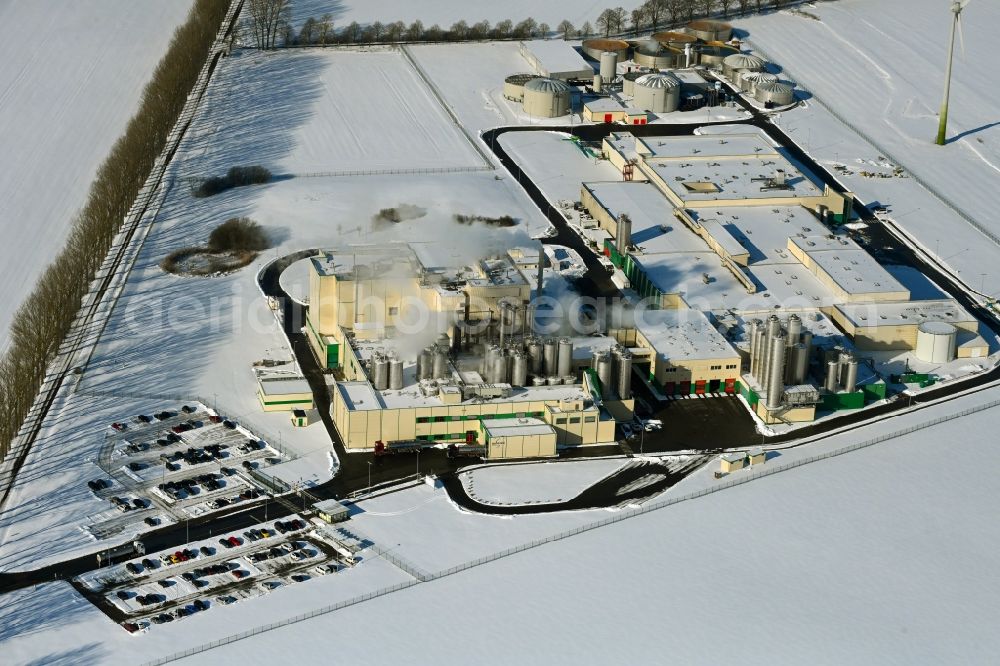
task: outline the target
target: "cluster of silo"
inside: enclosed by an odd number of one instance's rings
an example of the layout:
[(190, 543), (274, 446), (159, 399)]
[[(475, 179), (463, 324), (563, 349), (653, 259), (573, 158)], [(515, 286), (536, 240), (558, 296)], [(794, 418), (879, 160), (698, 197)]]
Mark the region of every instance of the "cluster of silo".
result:
[(728, 56), (724, 58), (722, 67), (724, 75), (735, 83), (740, 72), (747, 71), (759, 72), (764, 70), (766, 63), (763, 59), (755, 55), (748, 53), (739, 52)]
[(507, 100), (522, 103), (524, 96), (524, 86), (531, 80), (538, 77), (534, 74), (528, 74), (521, 73), (508, 76), (504, 82), (503, 95)]
[(576, 380), (573, 370), (573, 342), (568, 338), (545, 338), (529, 337), (523, 340), (511, 342), (502, 347), (497, 344), (487, 346), (481, 365), (481, 374), (486, 382), (493, 384), (508, 383), (519, 387), (529, 385), (529, 377), (532, 377), (531, 384), (536, 386), (549, 385), (574, 384)]
[(698, 58), (699, 64), (707, 68), (717, 70), (723, 69), (724, 62), (727, 57), (741, 53), (737, 48), (722, 45), (707, 45), (699, 48), (698, 53)]
[(766, 322), (754, 320), (749, 324), (750, 344), (750, 373), (766, 393), (766, 405), (768, 409), (775, 409), (781, 406), (785, 385), (804, 385), (807, 376), (812, 343), (812, 332), (802, 330), (802, 322), (798, 315), (792, 314), (784, 325), (777, 315), (771, 315)]
[(755, 95), (755, 86), (760, 83), (772, 83), (778, 81), (777, 76), (768, 72), (758, 71), (742, 71), (734, 82), (744, 92)]
[(837, 347), (826, 351), (825, 359), (826, 373), (824, 387), (828, 392), (835, 393), (842, 391), (853, 394), (857, 389), (858, 362), (853, 354)]
[(651, 39), (643, 41), (633, 52), (633, 61), (640, 66), (656, 69), (668, 69), (685, 67), (686, 61), (685, 50), (666, 46), (655, 40)]
[(571, 111), (571, 96), (572, 88), (565, 82), (557, 79), (547, 78), (533, 78), (523, 85), (524, 92), (523, 97), (524, 111), (529, 115), (539, 117), (557, 117), (568, 115)]
[(626, 42), (621, 40), (596, 38), (583, 41), (581, 48), (584, 55), (596, 61), (600, 61), (603, 53), (609, 52), (613, 52), (617, 54), (619, 60), (623, 61), (628, 59), (630, 45)]
[(711, 20), (697, 20), (689, 23), (686, 27), (689, 34), (705, 42), (724, 42), (730, 40), (732, 36), (732, 26), (726, 22)]
[(633, 106), (653, 113), (667, 113), (676, 111), (680, 103), (681, 82), (676, 76), (670, 73), (651, 73), (638, 78), (634, 83), (633, 90)]
[(602, 398), (610, 398), (614, 393), (623, 400), (632, 398), (631, 385), (631, 379), (633, 359), (627, 348), (617, 345), (610, 349), (595, 351), (592, 358), (591, 367), (596, 373), (601, 385)]
[(369, 370), (372, 383), (375, 389), (380, 391), (387, 390), (401, 390), (404, 384), (403, 369), (403, 361), (394, 352), (387, 355), (381, 352), (375, 352), (370, 361)]
[(791, 104), (795, 101), (794, 94), (794, 87), (788, 84), (776, 81), (761, 82), (754, 85), (754, 94), (755, 98), (758, 102), (767, 106), (785, 106)]
[[(417, 359), (417, 379), (421, 381), (445, 379), (451, 377), (449, 355), (450, 345), (439, 340), (437, 344), (428, 346), (421, 351)], [(447, 334), (441, 337), (447, 339)]]

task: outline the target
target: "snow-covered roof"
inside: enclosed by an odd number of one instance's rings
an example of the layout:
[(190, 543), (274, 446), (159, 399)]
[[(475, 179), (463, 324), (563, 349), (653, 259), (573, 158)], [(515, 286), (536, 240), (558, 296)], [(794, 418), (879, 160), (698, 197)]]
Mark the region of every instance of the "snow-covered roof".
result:
[(766, 63), (763, 59), (755, 55), (746, 53), (738, 53), (726, 57), (723, 62), (726, 65), (734, 69), (758, 69), (763, 68)]
[(258, 380), (262, 394), (269, 396), (299, 394), (311, 393), (311, 388), (307, 380), (302, 377), (262, 377)]
[(703, 312), (692, 309), (678, 310), (649, 310), (636, 314), (636, 327), (654, 349), (658, 357), (668, 362), (679, 362), (712, 359), (739, 359), (739, 353), (715, 328)]
[(543, 421), (537, 418), (526, 417), (513, 419), (482, 419), (483, 428), (491, 438), (509, 436), (525, 436), (554, 434), (553, 428)]
[(972, 323), (977, 320), (956, 301), (951, 299), (886, 303), (844, 304), (836, 307), (855, 327), (917, 325), (927, 322), (944, 322), (949, 324)]
[(648, 182), (617, 182), (585, 183), (585, 187), (599, 204), (616, 220), (621, 214), (627, 214), (632, 222), (632, 242), (645, 254), (655, 254), (667, 252), (703, 252), (709, 249), (705, 242), (673, 216), (673, 206), (656, 187)]
[(636, 79), (635, 84), (642, 87), (654, 89), (670, 89), (679, 87), (681, 83), (677, 77), (669, 73), (651, 73)]
[(531, 79), (523, 86), (526, 90), (550, 92), (556, 93), (567, 92), (571, 89), (569, 85), (563, 81), (552, 78), (540, 78)]
[(594, 69), (571, 44), (563, 40), (534, 40), (522, 42), (520, 48), (521, 53), (535, 68), (538, 74), (544, 77), (560, 78), (565, 79), (574, 78), (585, 78), (593, 75)]
[(909, 291), (866, 251), (849, 238), (824, 236), (794, 236), (788, 239), (845, 292), (849, 294), (888, 293), (908, 292)]
[(381, 409), (385, 407), (378, 393), (370, 383), (365, 381), (353, 381), (351, 382), (339, 382), (336, 386), (349, 410), (358, 411), (369, 411)]

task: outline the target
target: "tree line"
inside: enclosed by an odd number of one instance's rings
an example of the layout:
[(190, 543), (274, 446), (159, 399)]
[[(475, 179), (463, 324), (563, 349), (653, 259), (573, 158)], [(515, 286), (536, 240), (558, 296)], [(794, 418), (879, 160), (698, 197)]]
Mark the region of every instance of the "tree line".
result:
[(382, 43), (461, 41), (546, 38), (556, 35), (566, 40), (598, 36), (608, 37), (640, 34), (706, 17), (727, 17), (780, 8), (796, 3), (795, 0), (649, 0), (631, 12), (621, 7), (603, 9), (592, 25), (589, 21), (578, 27), (567, 19), (553, 27), (530, 17), (516, 23), (508, 19), (492, 24), (485, 20), (470, 24), (462, 19), (445, 28), (435, 23), (428, 27), (418, 19), (411, 23), (375, 21), (364, 26), (355, 21), (343, 26), (337, 26), (331, 14), (307, 18), (296, 31), (291, 22), (291, 0), (249, 0), (242, 26), (243, 42), (264, 49), (293, 46)]
[(195, 0), (186, 20), (175, 32), (166, 53), (157, 66), (141, 97), (138, 109), (98, 170), (84, 207), (73, 221), (66, 243), (42, 275), (27, 300), (18, 308), (11, 324), (9, 345), (0, 362), (0, 456), (5, 456), (39, 390), (47, 368), (69, 330), (94, 277), (161, 150), (196, 80), (229, 7), (229, 0)]

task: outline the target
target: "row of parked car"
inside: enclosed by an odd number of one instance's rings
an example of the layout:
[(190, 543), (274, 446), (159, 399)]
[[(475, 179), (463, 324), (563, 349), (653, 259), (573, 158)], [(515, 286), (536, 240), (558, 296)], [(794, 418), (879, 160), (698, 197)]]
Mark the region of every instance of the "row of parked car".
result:
[(150, 504), (149, 500), (137, 498), (134, 498), (130, 501), (129, 499), (117, 496), (113, 496), (109, 499), (118, 509), (124, 513), (134, 509), (143, 509), (148, 508)]

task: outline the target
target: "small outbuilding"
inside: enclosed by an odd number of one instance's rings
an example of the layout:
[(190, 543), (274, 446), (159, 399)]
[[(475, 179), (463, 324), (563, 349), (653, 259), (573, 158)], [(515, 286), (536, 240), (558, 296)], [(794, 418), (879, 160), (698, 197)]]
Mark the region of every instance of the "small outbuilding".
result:
[(258, 399), (263, 410), (267, 412), (279, 411), (310, 410), (314, 409), (313, 391), (304, 377), (284, 376), (265, 376), (258, 379)]
[(312, 506), (316, 511), (319, 518), (328, 523), (342, 522), (348, 520), (350, 515), (348, 507), (340, 501), (331, 499), (316, 503)]
[(649, 117), (646, 111), (635, 108), (623, 106), (611, 98), (601, 98), (584, 103), (584, 116), (588, 121), (599, 123), (623, 122), (630, 125), (646, 125)]
[(747, 456), (742, 453), (728, 453), (720, 455), (720, 471), (723, 473), (730, 473), (744, 468), (747, 464)]

